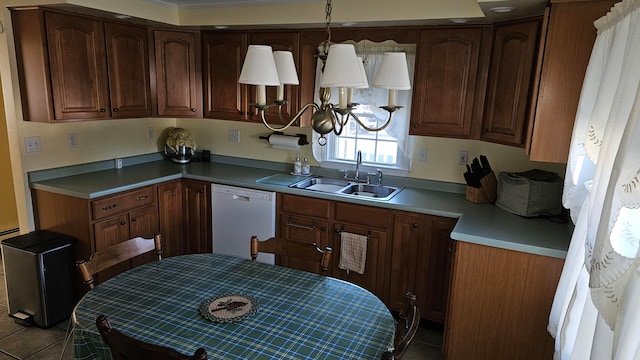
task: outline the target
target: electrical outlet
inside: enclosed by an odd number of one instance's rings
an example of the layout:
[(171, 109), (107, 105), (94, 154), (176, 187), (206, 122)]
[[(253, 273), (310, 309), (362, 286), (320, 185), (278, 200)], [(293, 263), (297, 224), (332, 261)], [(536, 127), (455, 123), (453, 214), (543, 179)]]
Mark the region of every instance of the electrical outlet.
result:
[(123, 165), (123, 159), (121, 158), (118, 158), (114, 159), (114, 165), (116, 169), (122, 169)]
[(421, 162), (427, 162), (427, 148), (423, 147), (419, 148), (419, 154), (418, 161)]
[(229, 130), (229, 142), (239, 143), (240, 141), (240, 135), (239, 130)]
[(70, 134), (68, 135), (68, 139), (69, 147), (72, 148), (77, 148), (78, 146), (78, 139), (76, 134)]
[(147, 130), (147, 137), (150, 141), (151, 140), (154, 138), (154, 128), (152, 127), (148, 127)]
[(468, 160), (469, 152), (466, 150), (460, 150), (458, 155), (458, 159), (457, 164), (460, 165), (464, 165), (468, 164)]
[(42, 151), (41, 150), (41, 141), (39, 136), (35, 136), (31, 137), (25, 137), (25, 149), (27, 153), (38, 152)]

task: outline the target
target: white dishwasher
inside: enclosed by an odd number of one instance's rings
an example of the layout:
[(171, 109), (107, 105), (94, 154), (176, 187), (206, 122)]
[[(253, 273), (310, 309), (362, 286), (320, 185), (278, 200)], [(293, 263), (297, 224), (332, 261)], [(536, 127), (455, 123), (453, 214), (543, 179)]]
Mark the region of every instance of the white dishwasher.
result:
[[(213, 252), (250, 259), (250, 238), (254, 235), (263, 240), (275, 236), (276, 193), (216, 184), (212, 184), (212, 242)], [(257, 260), (259, 261), (274, 264), (275, 255), (270, 254), (259, 254)]]

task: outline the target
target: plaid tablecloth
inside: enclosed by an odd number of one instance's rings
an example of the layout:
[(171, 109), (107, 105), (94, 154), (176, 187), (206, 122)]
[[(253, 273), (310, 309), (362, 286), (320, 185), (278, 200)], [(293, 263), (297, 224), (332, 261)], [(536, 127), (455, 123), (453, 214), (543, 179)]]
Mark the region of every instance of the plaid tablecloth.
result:
[[(96, 315), (105, 314), (116, 329), (142, 340), (170, 347), (189, 355), (199, 347), (205, 347), (210, 359), (379, 359), (383, 351), (389, 349), (394, 333), (394, 319), (383, 303), (368, 291), (349, 283), (333, 278), (228, 256), (213, 254), (196, 254), (169, 258), (142, 266), (116, 276), (88, 292), (77, 305), (72, 315), (75, 359), (110, 359), (110, 353), (102, 341), (95, 325)], [(199, 309), (202, 303), (211, 297), (226, 293), (239, 293), (255, 297), (259, 303), (259, 312), (240, 322), (223, 324), (211, 322), (200, 315)]]

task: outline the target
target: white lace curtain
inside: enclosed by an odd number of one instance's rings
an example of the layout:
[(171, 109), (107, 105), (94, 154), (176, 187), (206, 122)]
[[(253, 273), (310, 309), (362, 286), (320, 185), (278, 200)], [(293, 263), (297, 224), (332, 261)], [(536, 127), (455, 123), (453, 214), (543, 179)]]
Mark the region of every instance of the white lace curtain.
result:
[(585, 78), (575, 123), (565, 179), (563, 203), (571, 212), (572, 219), (576, 225), (550, 316), (549, 331), (556, 339), (555, 359), (640, 359), (640, 257), (638, 253), (640, 241), (640, 117), (640, 6), (640, 0), (624, 0), (613, 7), (609, 14), (595, 22), (598, 33)]

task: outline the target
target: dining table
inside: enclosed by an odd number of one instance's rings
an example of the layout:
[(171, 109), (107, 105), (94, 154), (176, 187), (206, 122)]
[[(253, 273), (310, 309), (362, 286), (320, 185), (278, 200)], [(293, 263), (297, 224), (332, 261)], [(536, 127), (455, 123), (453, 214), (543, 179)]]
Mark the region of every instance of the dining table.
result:
[(392, 349), (395, 326), (394, 317), (380, 299), (365, 289), (345, 281), (331, 277), (227, 255), (208, 253), (176, 256), (145, 264), (122, 273), (100, 284), (85, 294), (73, 310), (70, 328), (75, 359), (110, 359), (110, 350), (102, 340), (95, 324), (96, 316), (105, 314), (113, 327), (130, 336), (143, 341), (172, 348), (183, 354), (192, 354), (198, 347), (203, 347), (211, 359), (380, 359), (383, 352)]

